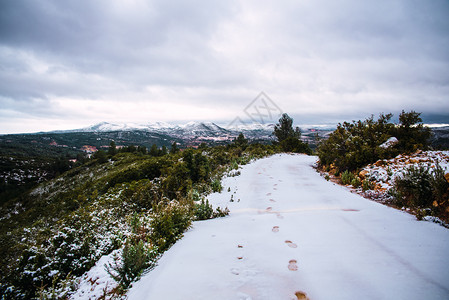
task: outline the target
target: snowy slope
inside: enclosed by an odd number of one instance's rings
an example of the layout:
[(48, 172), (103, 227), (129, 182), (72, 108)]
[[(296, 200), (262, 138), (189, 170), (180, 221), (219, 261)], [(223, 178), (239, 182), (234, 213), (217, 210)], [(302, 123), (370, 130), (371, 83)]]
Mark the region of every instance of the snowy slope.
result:
[[(210, 201), (219, 207), (228, 206), (232, 212), (227, 218), (196, 222), (191, 230), (162, 257), (157, 267), (141, 279), (128, 293), (130, 299), (304, 299), (298, 291), (314, 299), (449, 299), (449, 230), (429, 222), (416, 221), (415, 217), (389, 207), (370, 201), (350, 192), (345, 188), (324, 180), (312, 167), (317, 157), (283, 154), (260, 160), (243, 168), (241, 176), (227, 178), (224, 182), (224, 193), (210, 195)], [(231, 195), (235, 201), (230, 203)]]

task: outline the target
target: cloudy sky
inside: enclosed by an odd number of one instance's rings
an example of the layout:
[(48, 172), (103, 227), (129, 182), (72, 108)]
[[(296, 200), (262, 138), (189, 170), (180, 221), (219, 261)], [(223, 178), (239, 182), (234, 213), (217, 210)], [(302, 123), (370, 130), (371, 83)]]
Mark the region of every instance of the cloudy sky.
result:
[(33, 132), (44, 130), (79, 128), (103, 121), (144, 123), (158, 121), (178, 122), (200, 120), (227, 123), (238, 117), (245, 119), (244, 110), (262, 90), (281, 110), (290, 114), (298, 124), (327, 123), (364, 118), (384, 112), (400, 113), (402, 109), (422, 112), (426, 122), (449, 122), (449, 0), (382, 0), (372, 1), (344, 0), (234, 1), (100, 0), (93, 1), (75, 0), (0, 0), (0, 133)]

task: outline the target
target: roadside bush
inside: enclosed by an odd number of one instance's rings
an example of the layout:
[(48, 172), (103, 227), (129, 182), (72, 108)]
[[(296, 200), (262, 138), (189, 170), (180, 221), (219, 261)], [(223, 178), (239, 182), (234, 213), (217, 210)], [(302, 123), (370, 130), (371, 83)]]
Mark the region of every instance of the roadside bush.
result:
[(347, 171), (345, 171), (341, 174), (341, 178), (342, 182), (344, 185), (348, 185), (351, 184), (351, 183), (355, 177), (354, 178), (354, 174), (346, 170)]
[(441, 166), (437, 163), (434, 169), (433, 168), (432, 181), (432, 188), (434, 200), (435, 202), (434, 207), (440, 207), (447, 206), (449, 205), (448, 200), (449, 202), (449, 183), (446, 179), (445, 176), (445, 172)]
[(179, 239), (180, 239), (185, 231), (190, 227), (192, 220), (192, 216), (189, 207), (181, 204), (177, 201), (172, 201), (167, 204), (161, 203), (156, 207), (151, 219), (150, 224), (151, 231), (150, 238), (155, 244), (161, 252), (164, 252)]
[(143, 271), (153, 268), (156, 264), (156, 261), (159, 254), (156, 247), (146, 244), (143, 240), (139, 240), (137, 244), (133, 244), (128, 240), (125, 244), (120, 257), (115, 259), (114, 263), (109, 263), (106, 267), (108, 274), (124, 289), (128, 288), (131, 283), (140, 277)]
[(355, 188), (357, 188), (361, 186), (361, 182), (359, 178), (359, 177), (356, 176), (356, 177), (351, 180), (351, 185)]
[(396, 205), (417, 208), (430, 208), (437, 209), (446, 202), (445, 198), (448, 193), (449, 183), (445, 180), (443, 169), (437, 164), (433, 171), (428, 165), (426, 166), (421, 164), (417, 166), (410, 166), (402, 176), (396, 178), (393, 188), (391, 192), (394, 197), (394, 201)]
[(212, 181), (211, 186), (213, 192), (219, 192), (219, 193), (221, 192), (223, 188), (221, 184), (221, 181), (218, 179), (216, 179)]
[[(430, 142), (430, 130), (421, 124), (422, 120), (419, 113), (413, 111), (406, 113), (403, 110), (399, 117), (400, 123), (396, 125), (390, 122), (393, 114), (380, 114), (379, 118), (375, 121), (373, 116), (363, 121), (345, 122), (337, 125), (337, 129), (329, 135), (328, 139), (322, 141), (317, 148), (317, 153), (319, 157), (321, 166), (326, 167), (333, 165), (338, 173), (346, 170), (353, 171), (375, 161), (393, 157), (400, 153), (405, 153), (427, 148)], [(396, 137), (399, 143), (389, 146), (381, 145), (391, 137)]]
[(395, 179), (394, 187), (395, 203), (400, 206), (415, 207), (419, 207), (421, 208), (430, 206), (432, 203), (432, 181), (429, 167), (422, 165), (415, 166), (411, 165), (406, 171), (405, 174)]
[(362, 185), (362, 189), (363, 191), (372, 190), (375, 188), (374, 183), (367, 179), (365, 179), (364, 181), (363, 179)]
[(204, 201), (202, 198), (200, 203), (196, 203), (194, 209), (194, 215), (196, 220), (205, 220), (213, 218), (213, 209), (208, 200)]
[(312, 152), (308, 144), (305, 143), (295, 137), (288, 137), (280, 142), (280, 146), (283, 151), (286, 152), (303, 153), (308, 154), (312, 154)]

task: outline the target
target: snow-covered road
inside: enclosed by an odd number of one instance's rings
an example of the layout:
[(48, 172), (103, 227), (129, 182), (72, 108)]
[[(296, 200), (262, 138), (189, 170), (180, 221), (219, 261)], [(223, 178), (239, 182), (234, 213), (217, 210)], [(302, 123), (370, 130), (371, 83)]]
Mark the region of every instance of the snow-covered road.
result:
[[(161, 258), (157, 267), (140, 279), (128, 293), (130, 299), (307, 299), (301, 294), (306, 293), (310, 299), (449, 299), (449, 230), (430, 222), (416, 221), (415, 217), (368, 200), (350, 192), (345, 188), (324, 180), (312, 167), (317, 157), (283, 154), (260, 160), (243, 167), (241, 176), (224, 179), (224, 192), (208, 197), (214, 205), (228, 206), (231, 212), (229, 217), (194, 223), (192, 229)], [(230, 203), (231, 195), (235, 201)]]

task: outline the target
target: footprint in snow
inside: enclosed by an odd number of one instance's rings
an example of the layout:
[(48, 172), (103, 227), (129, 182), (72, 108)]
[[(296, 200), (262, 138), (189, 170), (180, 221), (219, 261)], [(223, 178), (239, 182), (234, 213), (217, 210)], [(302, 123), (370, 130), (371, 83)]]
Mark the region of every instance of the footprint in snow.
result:
[(297, 248), (297, 244), (296, 244), (289, 240), (286, 240), (285, 242), (289, 247), (293, 248)]
[(273, 225), (272, 232), (276, 232), (275, 233), (279, 232), (279, 226), (274, 226)]
[(291, 271), (296, 271), (298, 270), (297, 261), (298, 260), (293, 259), (289, 261), (288, 269)]
[(271, 196), (272, 194), (271, 193), (267, 193), (266, 196)]
[(267, 207), (266, 210), (268, 212), (270, 212), (274, 209), (271, 207)]
[(277, 202), (275, 200), (271, 198), (271, 199), (268, 200), (271, 202)]
[(295, 295), (298, 300), (309, 300), (311, 299), (307, 297), (307, 294), (301, 291), (297, 291), (296, 293), (295, 291)]

